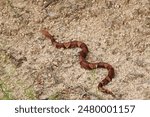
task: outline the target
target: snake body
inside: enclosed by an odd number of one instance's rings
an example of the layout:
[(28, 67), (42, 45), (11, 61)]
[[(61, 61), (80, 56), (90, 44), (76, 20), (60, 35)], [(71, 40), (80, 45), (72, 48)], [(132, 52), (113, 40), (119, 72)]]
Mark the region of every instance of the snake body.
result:
[(112, 80), (113, 77), (114, 79), (115, 72), (114, 74), (114, 69), (110, 64), (103, 62), (91, 63), (87, 61), (86, 62), (86, 57), (89, 51), (87, 45), (84, 43), (80, 41), (72, 41), (63, 43), (57, 42), (55, 38), (50, 34), (49, 33), (47, 30), (41, 30), (41, 33), (46, 37), (51, 40), (52, 45), (53, 45), (57, 48), (62, 48), (66, 49), (70, 48), (74, 48), (78, 47), (82, 49), (81, 50), (79, 53), (79, 60), (81, 67), (85, 69), (90, 70), (98, 68), (104, 68), (108, 70), (108, 74), (103, 80), (99, 82), (98, 87), (99, 90), (104, 93), (112, 95), (114, 98), (115, 96), (112, 92), (105, 88), (103, 87), (106, 85)]

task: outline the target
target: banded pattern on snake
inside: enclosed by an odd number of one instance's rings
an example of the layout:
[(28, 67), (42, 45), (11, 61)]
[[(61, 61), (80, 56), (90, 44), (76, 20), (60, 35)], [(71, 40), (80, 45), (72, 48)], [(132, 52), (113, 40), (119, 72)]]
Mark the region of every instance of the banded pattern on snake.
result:
[(103, 80), (99, 82), (98, 87), (99, 90), (104, 93), (112, 95), (114, 98), (115, 96), (112, 92), (105, 88), (103, 87), (106, 85), (112, 80), (112, 77), (113, 79), (115, 75), (114, 70), (114, 69), (110, 64), (103, 62), (91, 63), (87, 61), (86, 62), (86, 57), (89, 51), (87, 45), (84, 43), (80, 41), (73, 41), (61, 43), (56, 41), (56, 39), (50, 34), (49, 33), (49, 32), (45, 30), (41, 30), (41, 33), (46, 37), (51, 40), (52, 45), (53, 45), (57, 48), (62, 48), (66, 49), (70, 48), (74, 48), (78, 47), (82, 49), (81, 50), (79, 53), (79, 60), (81, 67), (85, 69), (90, 70), (98, 68), (104, 68), (108, 70), (108, 74)]

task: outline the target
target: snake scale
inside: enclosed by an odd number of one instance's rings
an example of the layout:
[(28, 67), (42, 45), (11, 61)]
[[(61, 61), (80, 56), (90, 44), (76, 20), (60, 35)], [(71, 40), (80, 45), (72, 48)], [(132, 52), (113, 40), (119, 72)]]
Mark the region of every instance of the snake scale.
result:
[(114, 69), (110, 64), (103, 62), (91, 63), (87, 61), (86, 62), (86, 57), (89, 51), (87, 45), (84, 43), (80, 41), (73, 41), (61, 43), (56, 41), (56, 40), (47, 30), (43, 29), (42, 31), (41, 29), (41, 33), (46, 37), (51, 40), (52, 45), (53, 45), (57, 48), (62, 48), (66, 49), (70, 48), (74, 48), (78, 47), (82, 49), (81, 50), (79, 53), (79, 60), (81, 67), (85, 69), (90, 70), (98, 68), (104, 68), (108, 70), (108, 74), (103, 80), (99, 82), (98, 87), (99, 90), (104, 93), (112, 95), (114, 98), (115, 96), (112, 92), (105, 88), (103, 87), (106, 85), (112, 80), (113, 77), (114, 79), (115, 72), (114, 74)]

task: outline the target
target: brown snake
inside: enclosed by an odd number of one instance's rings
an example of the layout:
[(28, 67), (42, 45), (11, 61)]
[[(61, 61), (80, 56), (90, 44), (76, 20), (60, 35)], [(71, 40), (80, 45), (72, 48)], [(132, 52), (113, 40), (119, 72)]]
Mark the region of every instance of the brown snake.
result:
[(78, 47), (82, 49), (79, 53), (79, 60), (81, 67), (85, 69), (90, 70), (98, 68), (104, 68), (108, 70), (108, 75), (98, 84), (98, 88), (101, 92), (112, 95), (114, 98), (115, 96), (112, 92), (105, 88), (103, 87), (106, 85), (112, 80), (112, 77), (113, 79), (115, 74), (114, 72), (114, 68), (109, 64), (104, 62), (92, 63), (89, 62), (85, 59), (89, 51), (87, 45), (84, 43), (80, 41), (72, 41), (63, 43), (57, 42), (55, 38), (50, 34), (49, 33), (49, 32), (45, 30), (41, 30), (42, 34), (46, 37), (51, 40), (52, 44), (57, 48), (63, 48), (65, 49), (70, 48), (74, 48)]

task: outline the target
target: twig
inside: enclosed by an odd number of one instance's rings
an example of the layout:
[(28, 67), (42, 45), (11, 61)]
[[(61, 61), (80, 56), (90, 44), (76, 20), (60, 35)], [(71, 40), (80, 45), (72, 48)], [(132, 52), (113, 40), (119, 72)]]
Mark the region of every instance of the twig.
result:
[(50, 0), (43, 6), (42, 10), (46, 8), (53, 2), (54, 2), (54, 0)]

